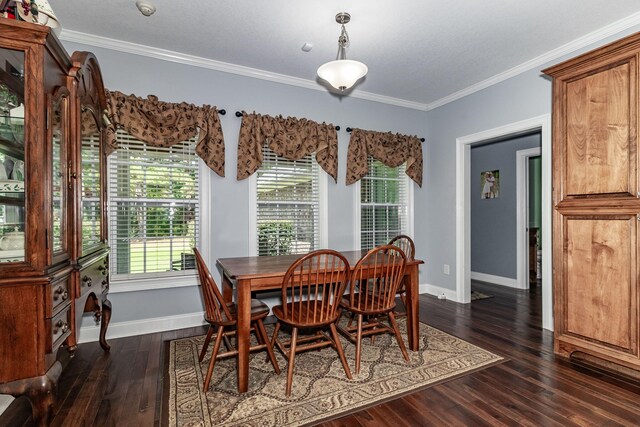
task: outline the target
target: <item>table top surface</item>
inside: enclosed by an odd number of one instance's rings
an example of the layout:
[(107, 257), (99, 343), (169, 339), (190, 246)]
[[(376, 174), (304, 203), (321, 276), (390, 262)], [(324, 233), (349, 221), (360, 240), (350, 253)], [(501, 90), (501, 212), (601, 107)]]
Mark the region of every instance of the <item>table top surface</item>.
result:
[[(217, 260), (217, 264), (230, 279), (245, 279), (257, 277), (265, 277), (284, 276), (284, 275), (293, 262), (305, 254), (295, 254), (293, 255), (263, 256), (241, 257), (221, 258)], [(366, 250), (358, 250), (354, 251), (339, 251), (348, 261), (351, 269), (353, 269), (362, 256), (369, 252)], [(407, 260), (407, 265), (415, 265), (425, 263), (421, 260)]]

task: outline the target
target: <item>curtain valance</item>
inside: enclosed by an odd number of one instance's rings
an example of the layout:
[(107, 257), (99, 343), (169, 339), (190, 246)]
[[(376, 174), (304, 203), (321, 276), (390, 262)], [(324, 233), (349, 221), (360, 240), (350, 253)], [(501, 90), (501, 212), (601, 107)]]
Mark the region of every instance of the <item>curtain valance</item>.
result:
[(184, 102), (180, 103), (172, 103), (160, 101), (155, 95), (150, 95), (145, 99), (131, 95), (126, 95), (120, 92), (106, 90), (107, 113), (111, 123), (106, 129), (106, 149), (107, 155), (117, 149), (116, 132), (117, 128), (122, 128), (134, 137), (152, 146), (169, 147), (194, 137), (200, 129), (196, 152), (210, 168), (220, 176), (225, 176), (225, 157), (224, 140), (217, 109), (209, 105), (198, 106)]
[(244, 113), (242, 120), (238, 144), (237, 180), (241, 180), (248, 177), (258, 170), (263, 161), (263, 144), (267, 139), (269, 148), (277, 155), (290, 160), (297, 160), (315, 151), (316, 162), (337, 182), (337, 133), (333, 124), (319, 123), (310, 120), (290, 117), (285, 118), (281, 116), (274, 117), (254, 113), (250, 114)]
[(369, 155), (390, 167), (396, 167), (406, 162), (406, 174), (420, 186), (422, 185), (423, 167), (422, 145), (420, 139), (416, 136), (411, 136), (386, 132), (367, 131), (360, 129), (352, 129), (348, 151), (346, 185), (352, 184), (368, 174), (368, 159)]

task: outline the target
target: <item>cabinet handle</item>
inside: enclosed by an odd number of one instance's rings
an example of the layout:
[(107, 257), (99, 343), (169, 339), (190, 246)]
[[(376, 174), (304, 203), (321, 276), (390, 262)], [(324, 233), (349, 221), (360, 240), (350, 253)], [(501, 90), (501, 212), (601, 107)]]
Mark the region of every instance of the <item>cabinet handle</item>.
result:
[(76, 172), (72, 172), (72, 165), (71, 161), (69, 161), (67, 167), (67, 176), (68, 188), (71, 189), (72, 189), (72, 179), (76, 179), (77, 178), (77, 174)]
[(68, 331), (69, 327), (67, 323), (61, 319), (57, 322), (56, 327), (55, 329), (54, 327), (54, 334), (57, 334), (60, 329), (62, 329), (62, 334), (66, 333)]
[(64, 288), (63, 286), (59, 286), (54, 293), (53, 299), (54, 301), (58, 301), (61, 297), (64, 302), (68, 297), (68, 293)]

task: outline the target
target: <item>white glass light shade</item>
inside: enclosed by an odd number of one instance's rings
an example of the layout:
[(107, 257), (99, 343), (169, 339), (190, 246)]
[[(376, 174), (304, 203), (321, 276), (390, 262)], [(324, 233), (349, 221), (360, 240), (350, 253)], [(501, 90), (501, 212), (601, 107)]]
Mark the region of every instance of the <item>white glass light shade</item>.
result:
[(341, 90), (346, 90), (353, 86), (358, 80), (366, 75), (368, 71), (368, 69), (366, 65), (358, 61), (343, 59), (328, 62), (319, 67), (317, 71), (318, 76), (329, 83), (335, 88)]

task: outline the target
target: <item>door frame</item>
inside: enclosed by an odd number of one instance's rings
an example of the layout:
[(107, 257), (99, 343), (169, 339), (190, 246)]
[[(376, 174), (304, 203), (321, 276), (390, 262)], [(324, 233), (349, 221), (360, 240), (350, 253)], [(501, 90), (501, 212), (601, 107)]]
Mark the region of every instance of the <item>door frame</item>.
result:
[(517, 266), (516, 287), (519, 289), (529, 289), (529, 284), (530, 267), (529, 262), (529, 240), (528, 236), (529, 222), (529, 166), (528, 161), (530, 157), (541, 156), (541, 147), (533, 148), (516, 151), (516, 215), (517, 219), (516, 224)]
[(470, 168), (471, 146), (480, 143), (517, 136), (537, 131), (541, 132), (542, 172), (542, 254), (545, 261), (542, 266), (542, 328), (553, 330), (552, 274), (551, 217), (551, 179), (552, 161), (551, 138), (551, 114), (546, 114), (539, 116), (461, 137), (456, 139), (456, 299), (461, 303), (470, 303), (471, 282), (470, 219)]

